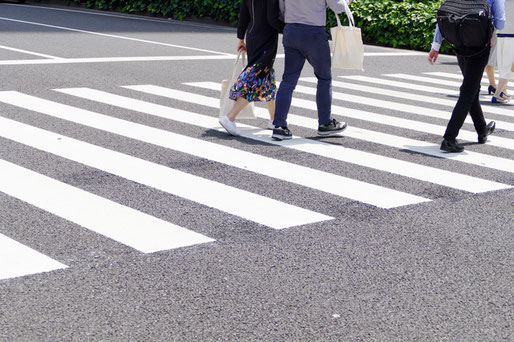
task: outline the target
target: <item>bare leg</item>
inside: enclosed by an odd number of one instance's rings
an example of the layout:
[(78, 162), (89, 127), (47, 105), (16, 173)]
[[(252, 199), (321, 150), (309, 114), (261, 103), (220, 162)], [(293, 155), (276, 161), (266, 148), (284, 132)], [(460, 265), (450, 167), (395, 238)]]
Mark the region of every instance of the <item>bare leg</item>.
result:
[(494, 66), (490, 65), (485, 66), (485, 70), (489, 80), (489, 85), (494, 86), (492, 87), (497, 88), (497, 85), (495, 80), (494, 71)]
[(495, 97), (499, 97), (501, 92), (502, 92), (506, 95), (507, 95), (506, 91), (507, 89), (508, 79), (505, 79), (501, 78), (500, 80), (499, 78), (498, 86), (495, 95)]
[(272, 121), (274, 120), (275, 110), (275, 100), (269, 100), (271, 101), (267, 101), (266, 104), (268, 111), (270, 115), (270, 120)]
[(227, 115), (227, 116), (231, 122), (235, 121), (236, 118), (239, 113), (243, 110), (245, 106), (249, 104), (249, 103), (246, 99), (242, 97), (238, 97), (234, 105)]
[(503, 91), (504, 96), (508, 97), (508, 94), (506, 93), (508, 81), (508, 79), (505, 79), (501, 78), (498, 83), (498, 86), (494, 95), (494, 98), (495, 96), (498, 100), (500, 97), (500, 95)]

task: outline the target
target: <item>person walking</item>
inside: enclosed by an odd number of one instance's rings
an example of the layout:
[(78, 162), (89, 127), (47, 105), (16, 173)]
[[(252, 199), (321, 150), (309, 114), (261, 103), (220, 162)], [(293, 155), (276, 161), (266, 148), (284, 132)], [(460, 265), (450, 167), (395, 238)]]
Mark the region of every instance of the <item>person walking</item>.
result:
[(485, 71), (488, 77), (489, 85), (487, 89), (488, 95), (494, 94), (496, 91), (497, 85), (495, 77), (495, 68), (497, 65), (497, 32), (498, 31), (494, 30), (492, 40), (492, 44), (488, 62), (485, 68)]
[(282, 32), (284, 24), (280, 19), (280, 14), (278, 0), (242, 0), (240, 7), (240, 13), (237, 31), (238, 42), (237, 51), (246, 51), (248, 55), (248, 63), (230, 90), (229, 98), (236, 101), (231, 110), (224, 116), (220, 117), (219, 122), (229, 134), (236, 136), (240, 135), (235, 122), (236, 117), (246, 105), (253, 101), (265, 101), (272, 121), (274, 117), (276, 89), (275, 73), (273, 67), (277, 52), (279, 32)]
[(328, 40), (329, 36), (325, 29), (327, 4), (336, 14), (344, 11), (345, 1), (348, 5), (352, 0), (280, 0), (280, 10), (284, 13), (285, 23), (283, 38), (283, 43), (285, 55), (283, 78), (277, 93), (275, 117), (273, 121), (274, 129), (271, 137), (275, 140), (287, 140), (292, 138), (292, 134), (288, 128), (287, 117), (292, 101), (292, 94), (296, 86), (305, 62), (308, 61), (313, 68), (318, 81), (316, 97), (318, 116), (318, 135), (328, 135), (338, 133), (344, 130), (348, 125), (343, 122), (339, 122), (331, 117), (332, 91), (331, 54)]
[[(484, 144), (487, 140), (487, 136), (494, 132), (496, 123), (492, 121), (486, 124), (479, 99), (479, 95), (482, 76), (490, 54), (491, 44), (490, 43), (483, 49), (477, 51), (473, 49), (456, 49), (456, 53), (459, 66), (463, 75), (463, 79), (458, 100), (454, 108), (443, 139), (440, 149), (449, 152), (462, 152), (465, 148), (458, 143), (456, 139), (468, 113), (470, 113), (476, 131), (478, 135), (478, 144)], [(494, 28), (499, 30), (503, 28), (505, 24), (505, 0), (487, 0), (489, 4), (493, 24)], [(431, 49), (428, 56), (428, 61), (433, 65), (436, 61), (438, 57), (438, 52), (443, 39), (438, 25), (435, 30), (434, 38)]]
[(506, 0), (506, 6), (505, 10), (506, 18), (506, 25), (498, 34), (498, 63), (499, 79), (496, 91), (491, 100), (494, 103), (508, 103), (511, 99), (507, 92), (507, 87), (509, 80), (514, 80), (514, 4), (514, 0)]

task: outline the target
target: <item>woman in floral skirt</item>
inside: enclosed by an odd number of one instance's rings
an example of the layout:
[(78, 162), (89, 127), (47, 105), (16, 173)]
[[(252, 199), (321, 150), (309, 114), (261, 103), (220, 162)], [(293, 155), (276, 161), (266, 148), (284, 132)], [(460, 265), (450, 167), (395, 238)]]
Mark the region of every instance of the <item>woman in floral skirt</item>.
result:
[(240, 14), (237, 33), (238, 41), (237, 51), (246, 51), (248, 56), (248, 64), (244, 69), (231, 89), (229, 98), (236, 101), (233, 108), (218, 120), (230, 135), (238, 136), (239, 132), (235, 123), (235, 119), (242, 109), (251, 101), (265, 101), (272, 121), (274, 117), (276, 88), (275, 73), (273, 68), (278, 46), (278, 35), (283, 29), (284, 24), (281, 20), (278, 0), (242, 0), (240, 7)]

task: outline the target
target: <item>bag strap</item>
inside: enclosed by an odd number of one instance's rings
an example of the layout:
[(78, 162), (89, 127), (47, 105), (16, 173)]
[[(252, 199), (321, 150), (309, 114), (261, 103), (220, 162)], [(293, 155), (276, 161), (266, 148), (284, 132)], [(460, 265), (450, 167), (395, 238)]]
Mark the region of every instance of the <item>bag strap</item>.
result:
[(237, 73), (241, 73), (240, 68), (238, 71), (238, 64), (240, 59), (242, 58), (243, 66), (243, 67), (246, 66), (246, 52), (244, 51), (239, 51), (233, 67), (232, 74), (230, 80), (232, 80), (236, 77)]
[[(344, 8), (345, 13), (349, 20), (349, 25), (350, 27), (354, 27), (355, 25), (355, 23), (353, 15), (346, 0), (343, 0)], [(338, 14), (334, 11), (335, 16), (337, 21), (337, 25), (338, 27), (342, 27), (342, 25)]]

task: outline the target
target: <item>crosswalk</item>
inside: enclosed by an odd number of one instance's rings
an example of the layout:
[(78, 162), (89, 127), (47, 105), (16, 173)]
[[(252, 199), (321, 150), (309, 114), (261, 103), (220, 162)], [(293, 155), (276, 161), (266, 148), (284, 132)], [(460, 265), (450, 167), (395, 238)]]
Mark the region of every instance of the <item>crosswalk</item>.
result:
[[(289, 151), (337, 165), (351, 165), (385, 177), (416, 184), (413, 188), (406, 189), (376, 177), (361, 176), (319, 168), (316, 164), (260, 154), (209, 139), (194, 137), (121, 118), (94, 108), (114, 108), (152, 120), (157, 119), (225, 135), (216, 118), (221, 84), (209, 81), (190, 82), (177, 86), (148, 84), (120, 85), (119, 89), (70, 88), (50, 89), (42, 96), (19, 91), (0, 91), (0, 106), (20, 112), (35, 114), (41, 122), (49, 121), (76, 124), (105, 135), (112, 134), (176, 153), (181, 153), (199, 161), (207, 160), (221, 167), (247, 171), (259, 179), (274, 180), (306, 189), (306, 193), (312, 192), (314, 200), (320, 196), (332, 196), (380, 210), (400, 209), (406, 206), (421, 205), (437, 200), (425, 188), (451, 189), (453, 194), (475, 194), (510, 189), (514, 164), (513, 153), (514, 107), (484, 105), (484, 114), (497, 122), (498, 132), (487, 141), (487, 153), (471, 144), (462, 154), (443, 154), (438, 144), (458, 92), (459, 74), (437, 72), (414, 75), (388, 74), (375, 77), (357, 75), (336, 77), (333, 83), (333, 115), (349, 122), (349, 127), (342, 135), (346, 138), (377, 147), (371, 151), (329, 140), (312, 139), (316, 126), (315, 77), (301, 78), (296, 90), (288, 120), (291, 126), (310, 134), (282, 142), (270, 140), (270, 130), (260, 128), (269, 115), (263, 107), (255, 107), (257, 120), (246, 120), (238, 124), (243, 135), (240, 139), (274, 147), (274, 151)], [(210, 179), (51, 131), (43, 127), (2, 116), (0, 111), (0, 138), (43, 153), (61, 158), (66, 163), (75, 163), (217, 211), (222, 215), (267, 228), (277, 230), (332, 221), (342, 217), (339, 212), (322, 212), (314, 205), (308, 208), (291, 202), (280, 188), (272, 198), (248, 187), (242, 189), (221, 180)], [(142, 253), (151, 253), (216, 242), (214, 238), (137, 210), (9, 161), (0, 159), (0, 195), (16, 199)], [(57, 257), (46, 255), (9, 237), (9, 226), (0, 230), (0, 280), (70, 268)], [(458, 138), (471, 142), (476, 141), (476, 133), (468, 120)], [(461, 172), (463, 164), (478, 172)], [(426, 156), (421, 163), (419, 158), (409, 158), (410, 154)], [(365, 104), (367, 110), (355, 109), (359, 104)], [(70, 105), (64, 98), (81, 105)], [(409, 153), (399, 158), (398, 151)], [(185, 110), (190, 105), (196, 110)]]

